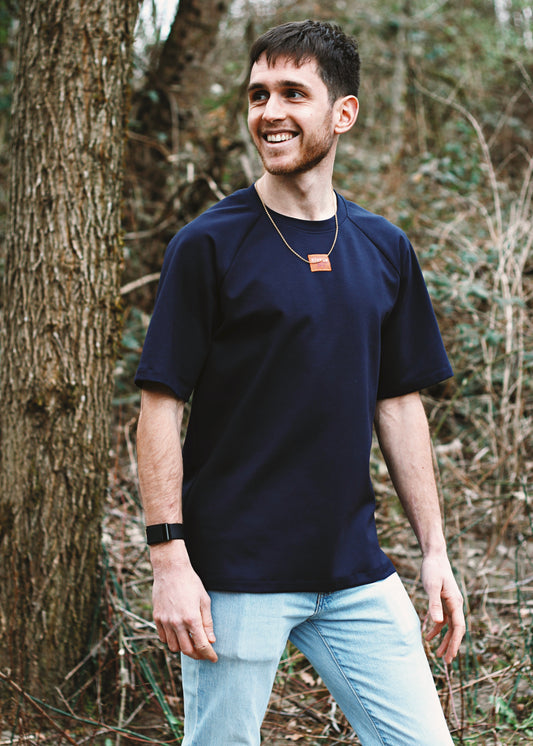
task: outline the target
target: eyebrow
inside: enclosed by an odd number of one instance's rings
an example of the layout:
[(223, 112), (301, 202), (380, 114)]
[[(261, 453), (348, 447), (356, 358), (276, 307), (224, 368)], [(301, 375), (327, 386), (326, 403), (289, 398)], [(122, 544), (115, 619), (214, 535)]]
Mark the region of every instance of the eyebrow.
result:
[[(311, 91), (311, 87), (300, 81), (282, 80), (277, 82), (276, 80), (275, 87), (286, 88), (298, 88), (307, 91)], [(255, 90), (264, 89), (268, 87), (265, 84), (258, 81), (257, 83), (251, 83), (248, 87), (248, 92), (251, 92)]]

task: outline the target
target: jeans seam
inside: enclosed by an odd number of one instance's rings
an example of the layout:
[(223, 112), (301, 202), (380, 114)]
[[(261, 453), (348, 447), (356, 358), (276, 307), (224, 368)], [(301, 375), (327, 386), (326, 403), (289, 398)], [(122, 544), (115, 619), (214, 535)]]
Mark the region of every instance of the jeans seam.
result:
[(387, 746), (387, 744), (379, 730), (375, 722), (375, 718), (369, 709), (366, 704), (364, 704), (359, 694), (348, 677), (346, 675), (333, 649), (330, 645), (325, 637), (321, 632), (318, 626), (314, 621), (310, 621), (310, 623), (316, 631), (330, 655), (338, 670), (362, 708), (369, 718), (377, 736), (383, 746)]

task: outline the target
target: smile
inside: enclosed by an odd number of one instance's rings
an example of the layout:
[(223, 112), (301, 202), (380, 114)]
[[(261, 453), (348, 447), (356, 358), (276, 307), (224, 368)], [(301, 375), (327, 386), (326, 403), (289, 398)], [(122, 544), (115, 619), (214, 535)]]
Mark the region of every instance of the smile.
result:
[(267, 134), (263, 136), (265, 140), (270, 143), (278, 143), (287, 141), (293, 139), (297, 135), (290, 133), (275, 133), (271, 134)]

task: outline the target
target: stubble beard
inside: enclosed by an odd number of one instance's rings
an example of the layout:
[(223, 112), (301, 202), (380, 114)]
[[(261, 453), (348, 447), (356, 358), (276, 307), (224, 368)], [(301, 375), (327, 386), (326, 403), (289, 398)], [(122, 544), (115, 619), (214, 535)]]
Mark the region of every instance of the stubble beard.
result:
[[(327, 132), (323, 132), (311, 143), (304, 150), (294, 161), (284, 164), (277, 165), (270, 163), (268, 158), (263, 156), (259, 149), (259, 154), (263, 163), (265, 170), (272, 175), (277, 176), (283, 176), (296, 175), (308, 172), (320, 164), (331, 151), (334, 144), (335, 136), (328, 130)], [(324, 129), (328, 125), (324, 122)]]

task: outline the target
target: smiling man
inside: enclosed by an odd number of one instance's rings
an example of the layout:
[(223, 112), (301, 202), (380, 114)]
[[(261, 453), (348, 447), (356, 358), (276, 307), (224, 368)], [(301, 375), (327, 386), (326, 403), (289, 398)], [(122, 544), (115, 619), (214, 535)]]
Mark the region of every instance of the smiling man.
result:
[[(338, 138), (353, 127), (358, 114), (359, 58), (356, 42), (333, 25), (307, 21), (275, 27), (258, 39), (251, 49), (248, 127), (265, 169), (257, 183), (224, 199), (180, 231), (167, 248), (156, 304), (135, 381), (143, 388), (138, 431), (139, 476), (154, 575), (154, 617), (161, 641), (181, 654), (185, 709), (185, 746), (256, 746), (279, 660), (289, 639), (307, 656), (347, 716), (364, 746), (448, 746), (452, 744), (423, 648), (418, 617), (388, 557), (380, 550), (374, 518), (375, 500), (368, 473), (373, 424), (395, 486), (422, 550), (422, 581), (429, 597), (430, 640), (445, 630), (437, 652), (449, 664), (457, 654), (464, 631), (462, 599), (448, 561), (433, 470), (428, 425), (418, 391), (447, 378), (451, 371), (416, 257), (406, 236), (391, 224), (334, 192), (332, 176)], [(184, 403), (194, 394), (182, 456), (180, 440)]]
[[(323, 161), (322, 170), (331, 170), (335, 155), (337, 137), (341, 130), (337, 130), (334, 121), (340, 108), (346, 107), (346, 129), (350, 128), (357, 114), (358, 102), (354, 95), (331, 102), (328, 91), (323, 81), (317, 88), (318, 71), (314, 62), (297, 65), (288, 58), (281, 63), (271, 64), (263, 53), (252, 68), (249, 89), (249, 129), (267, 172), (275, 176), (300, 174), (311, 171)], [(288, 73), (293, 75), (290, 79), (283, 76)], [(290, 110), (290, 117), (285, 116)]]

